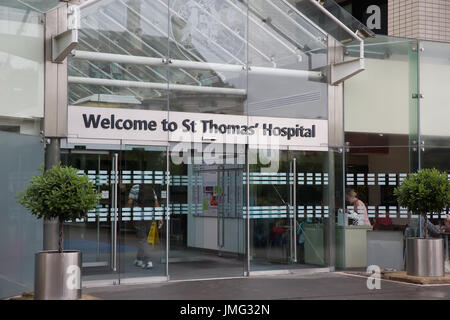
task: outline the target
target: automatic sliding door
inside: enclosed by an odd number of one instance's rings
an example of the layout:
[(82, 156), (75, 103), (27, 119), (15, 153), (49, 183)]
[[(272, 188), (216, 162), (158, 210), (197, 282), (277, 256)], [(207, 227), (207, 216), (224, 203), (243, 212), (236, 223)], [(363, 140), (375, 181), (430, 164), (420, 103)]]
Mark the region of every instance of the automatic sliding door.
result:
[(336, 239), (329, 239), (328, 235), (328, 231), (330, 227), (330, 219), (335, 219), (329, 210), (329, 206), (328, 191), (329, 187), (328, 158), (328, 152), (306, 151), (290, 151), (290, 159), (295, 166), (295, 173), (296, 231), (296, 259), (298, 264), (309, 267), (312, 266), (328, 266), (330, 262), (328, 258), (328, 251)]
[(114, 212), (114, 192), (117, 180), (114, 179), (114, 158), (109, 152), (79, 150), (69, 150), (61, 155), (62, 163), (77, 168), (81, 174), (87, 174), (97, 190), (101, 195), (97, 208), (89, 212), (86, 218), (72, 221), (66, 221), (64, 225), (65, 240), (64, 241), (64, 249), (69, 250), (81, 250), (82, 254), (82, 269), (83, 281), (110, 281), (111, 283), (118, 283), (117, 262), (115, 253)]
[[(243, 214), (245, 187), (244, 183), (245, 155), (243, 146), (230, 145), (226, 148), (222, 145), (202, 144), (190, 145), (181, 151), (177, 151), (179, 146), (175, 146), (171, 152), (170, 169), (171, 176), (170, 193), (170, 234), (169, 271), (171, 279), (188, 279), (244, 276), (245, 246), (246, 242), (245, 221)], [(228, 151), (232, 147), (234, 151)]]
[(250, 247), (251, 271), (264, 271), (282, 269), (301, 268), (327, 265), (325, 249), (327, 243), (326, 232), (329, 220), (328, 203), (328, 160), (326, 152), (301, 151), (293, 151), (274, 149), (264, 150), (250, 150), (250, 159), (254, 160), (250, 166), (249, 188), (250, 236)]
[(273, 149), (264, 150), (260, 149), (255, 150), (250, 151), (250, 159), (256, 160), (250, 163), (249, 189), (250, 235), (250, 247), (251, 271), (261, 271), (282, 268), (292, 261), (291, 253), (293, 244), (292, 237), (293, 227), (293, 208), (292, 204), (293, 182), (292, 166), (289, 161), (288, 151)]
[(139, 278), (160, 277), (166, 277), (166, 206), (167, 202), (166, 189), (166, 147), (124, 146), (119, 160), (120, 166), (119, 216), (118, 233), (118, 252), (120, 263), (120, 278), (121, 283), (129, 281), (140, 281)]

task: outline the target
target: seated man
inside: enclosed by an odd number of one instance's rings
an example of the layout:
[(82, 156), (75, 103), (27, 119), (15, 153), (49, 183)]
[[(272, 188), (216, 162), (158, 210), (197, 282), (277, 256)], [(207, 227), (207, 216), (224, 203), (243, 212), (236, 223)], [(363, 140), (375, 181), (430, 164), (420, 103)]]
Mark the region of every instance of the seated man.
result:
[[(447, 216), (447, 217), (444, 222), (443, 230), (446, 232), (450, 232), (450, 217)], [(446, 273), (450, 273), (450, 261), (446, 260), (448, 261), (445, 261), (445, 271)], [(445, 248), (448, 250), (449, 250), (449, 248)], [(447, 237), (449, 237), (448, 234)]]
[(276, 246), (284, 246), (286, 243), (285, 232), (286, 234), (286, 229), (282, 227), (282, 220), (278, 220), (275, 224), (272, 229), (272, 244)]
[(445, 230), (448, 232), (450, 232), (450, 217), (447, 217), (444, 222)]
[[(433, 225), (429, 219), (426, 220), (427, 224), (427, 232), (429, 236), (435, 237), (439, 237), (441, 234), (441, 230), (439, 225)], [(420, 215), (419, 220), (419, 237), (423, 238), (424, 237), (423, 233), (424, 219), (422, 215)]]

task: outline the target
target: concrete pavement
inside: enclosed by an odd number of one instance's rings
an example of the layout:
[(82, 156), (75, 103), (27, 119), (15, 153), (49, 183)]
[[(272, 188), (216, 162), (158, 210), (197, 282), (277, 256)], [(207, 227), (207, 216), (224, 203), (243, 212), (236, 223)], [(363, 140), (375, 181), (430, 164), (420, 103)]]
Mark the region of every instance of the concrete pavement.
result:
[(306, 299), (361, 300), (398, 299), (403, 300), (426, 299), (450, 299), (450, 285), (439, 286), (431, 285), (426, 286), (381, 280), (381, 290), (368, 290), (367, 285), (367, 277), (352, 275), (337, 272), (335, 273), (324, 273), (309, 275), (283, 275), (217, 280), (187, 281), (179, 281), (138, 285), (126, 285), (83, 289), (83, 293), (107, 300), (240, 300)]

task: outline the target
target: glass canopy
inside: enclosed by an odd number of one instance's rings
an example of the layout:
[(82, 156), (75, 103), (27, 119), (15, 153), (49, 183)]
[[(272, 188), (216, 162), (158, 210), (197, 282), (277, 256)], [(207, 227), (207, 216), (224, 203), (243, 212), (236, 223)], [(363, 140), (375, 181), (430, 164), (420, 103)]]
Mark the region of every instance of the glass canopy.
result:
[[(317, 28), (300, 12), (285, 0), (102, 0), (82, 9), (78, 44), (75, 55), (69, 60), (69, 104), (91, 103), (98, 105), (103, 102), (110, 106), (114, 99), (120, 104), (129, 107), (162, 109), (169, 92), (202, 93), (214, 96), (223, 96), (234, 100), (245, 99), (249, 86), (246, 82), (247, 72), (265, 76), (274, 75), (323, 84), (326, 79), (322, 72), (327, 64), (327, 34)], [(135, 60), (142, 57), (148, 58), (145, 63), (135, 64)], [(108, 82), (104, 80), (122, 80), (123, 82)], [(110, 57), (101, 54), (115, 54)]]
[(23, 9), (28, 9), (43, 13), (64, 5), (66, 5), (66, 3), (59, 0), (2, 0), (0, 5), (5, 6), (18, 8)]
[[(353, 40), (350, 34), (334, 21), (315, 6), (312, 2), (318, 2), (314, 0), (289, 0), (297, 9), (307, 16), (329, 34), (342, 43), (346, 43)], [(372, 37), (376, 35), (363, 24), (355, 18), (338, 4), (333, 0), (324, 0), (319, 2), (321, 2), (323, 7), (347, 27), (355, 33), (358, 32), (358, 35), (363, 38)]]

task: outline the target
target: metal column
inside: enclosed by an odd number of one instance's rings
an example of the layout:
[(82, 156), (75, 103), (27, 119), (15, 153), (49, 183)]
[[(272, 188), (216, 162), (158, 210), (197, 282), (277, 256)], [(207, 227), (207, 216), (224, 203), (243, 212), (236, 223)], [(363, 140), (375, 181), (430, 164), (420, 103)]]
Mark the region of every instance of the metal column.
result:
[[(58, 219), (54, 219), (50, 220), (45, 219), (43, 225), (43, 250), (58, 250), (59, 232), (59, 224)], [(46, 140), (45, 157), (45, 170), (47, 170), (58, 164), (60, 161), (60, 138), (51, 138)]]
[[(63, 6), (45, 13), (45, 78), (44, 101), (44, 134), (46, 146), (45, 151), (45, 170), (49, 169), (60, 162), (60, 139), (67, 136), (67, 58), (59, 63), (53, 62), (53, 42), (54, 38), (68, 30), (68, 6)], [(58, 230), (59, 222), (55, 220), (44, 220), (43, 233), (43, 250), (57, 250), (58, 246)]]

